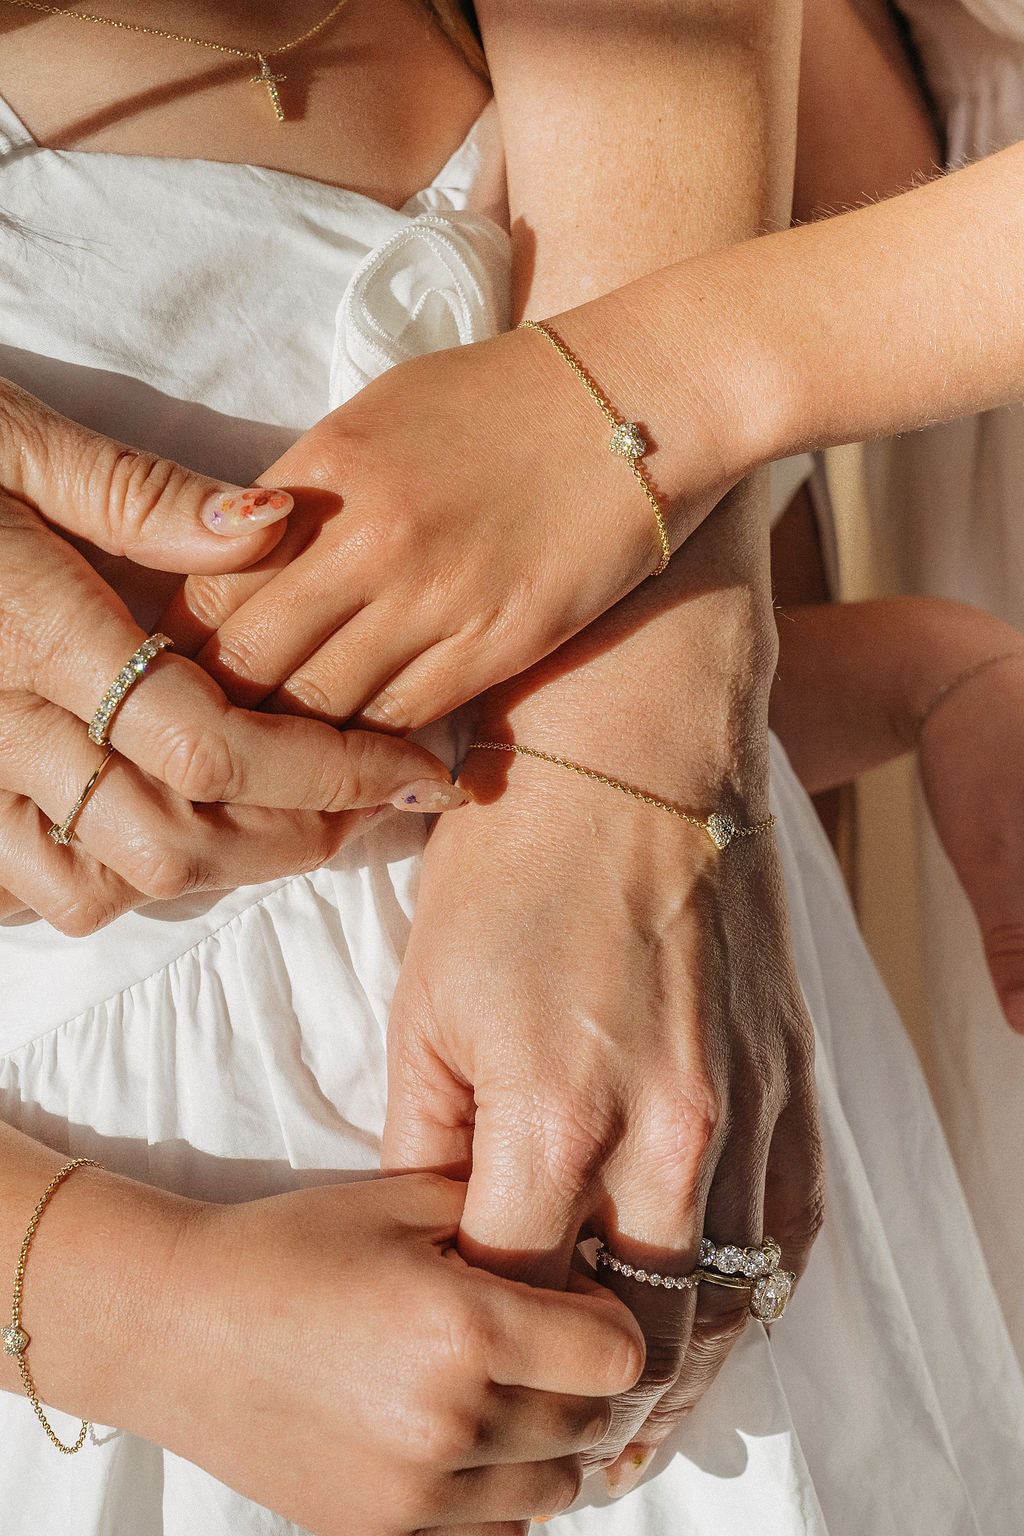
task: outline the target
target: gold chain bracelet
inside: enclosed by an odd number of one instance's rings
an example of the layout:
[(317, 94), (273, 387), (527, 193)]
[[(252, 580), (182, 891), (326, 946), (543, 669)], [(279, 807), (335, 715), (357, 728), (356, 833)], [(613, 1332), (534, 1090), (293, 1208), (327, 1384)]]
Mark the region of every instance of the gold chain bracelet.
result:
[(736, 839), (749, 837), (770, 831), (777, 823), (774, 814), (753, 825), (741, 826), (726, 812), (715, 812), (706, 818), (698, 817), (620, 780), (587, 767), (575, 761), (537, 749), (516, 744), (483, 741), (473, 743), (469, 750), (482, 750), (509, 753), (546, 762), (573, 772), (593, 782), (610, 787), (646, 805), (663, 811), (705, 832), (720, 851)]
[(623, 419), (616, 413), (587, 370), (548, 324), (533, 320), (523, 320), (517, 328), (534, 330), (545, 338), (578, 378), (613, 429), (608, 445), (612, 453), (628, 461), (631, 472), (639, 484), (654, 514), (661, 549), (659, 561), (651, 574), (659, 576), (668, 566), (672, 553), (661, 505), (639, 461), (647, 450), (647, 445), (641, 435), (637, 424)]
[(88, 1420), (82, 1420), (78, 1438), (72, 1446), (61, 1441), (46, 1418), (34, 1386), (27, 1363), (26, 1354), (30, 1339), (21, 1326), (22, 1295), (28, 1254), (40, 1220), (51, 1197), (64, 1180), (77, 1169), (84, 1166), (100, 1167), (92, 1158), (78, 1158), (67, 1163), (56, 1173), (43, 1193), (34, 1210), (21, 1248), (15, 1276), (10, 1326), (0, 1329), (0, 1340), (4, 1354), (16, 1358), (26, 1393), (41, 1424), (52, 1444), (63, 1454), (72, 1455), (82, 1449), (90, 1427)]

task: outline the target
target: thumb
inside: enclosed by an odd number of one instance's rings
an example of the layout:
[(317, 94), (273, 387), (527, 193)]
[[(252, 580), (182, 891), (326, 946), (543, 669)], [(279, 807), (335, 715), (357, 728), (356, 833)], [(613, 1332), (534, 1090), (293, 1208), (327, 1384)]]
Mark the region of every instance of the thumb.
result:
[(112, 554), (122, 555), (150, 568), (200, 574), (242, 569), (270, 552), (284, 529), (278, 526), (293, 508), (289, 493), (265, 487), (241, 487), (200, 475), (153, 453), (139, 451), (75, 423), (11, 383), (0, 380), (0, 484), (34, 508), (52, 524)]

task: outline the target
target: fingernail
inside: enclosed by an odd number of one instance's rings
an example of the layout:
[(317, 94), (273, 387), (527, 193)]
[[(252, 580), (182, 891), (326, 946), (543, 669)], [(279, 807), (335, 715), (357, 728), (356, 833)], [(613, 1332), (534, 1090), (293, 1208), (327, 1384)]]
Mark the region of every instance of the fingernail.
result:
[(201, 521), (210, 531), (222, 536), (235, 537), (249, 534), (280, 520), (290, 513), (294, 505), (292, 496), (285, 491), (258, 487), (247, 488), (223, 487), (206, 499), (200, 513)]
[(654, 1447), (629, 1447), (618, 1461), (606, 1470), (605, 1475), (608, 1492), (611, 1498), (620, 1498), (632, 1491), (639, 1483), (654, 1454)]
[(398, 790), (391, 799), (391, 804), (400, 810), (424, 813), (436, 813), (450, 810), (469, 803), (471, 797), (460, 785), (441, 783), (430, 780), (421, 780), (409, 784)]
[(390, 801), (398, 810), (425, 813), (437, 813), (456, 808), (468, 803), (472, 797), (459, 785), (430, 780), (420, 780), (409, 784), (397, 791)]

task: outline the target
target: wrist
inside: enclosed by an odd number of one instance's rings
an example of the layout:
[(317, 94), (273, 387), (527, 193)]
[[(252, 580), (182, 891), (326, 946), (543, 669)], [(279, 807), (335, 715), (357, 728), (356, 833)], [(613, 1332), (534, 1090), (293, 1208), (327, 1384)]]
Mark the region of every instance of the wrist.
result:
[(748, 542), (752, 524), (741, 515), (749, 494), (739, 492), (691, 540), (683, 557), (550, 658), (485, 695), (475, 738), (519, 743), (572, 759), (688, 809), (727, 805), (740, 820), (759, 819), (766, 801), (768, 772), (767, 708), (777, 653), (777, 636), (759, 549), (760, 534)]
[[(149, 1435), (156, 1424), (152, 1409), (165, 1403), (174, 1379), (166, 1345), (175, 1306), (172, 1281), (174, 1249), (189, 1202), (116, 1176), (101, 1168), (87, 1166), (75, 1170), (57, 1189), (42, 1213), (26, 1263), (21, 1323), (30, 1340), (25, 1356), (40, 1402), (73, 1416)], [(38, 1199), (50, 1177), (69, 1159), (57, 1157), (32, 1199)], [(13, 1360), (14, 1375), (5, 1371), (4, 1385), (17, 1392), (24, 1391)], [(31, 1204), (25, 1210), (25, 1228), (32, 1214)]]
[(784, 310), (765, 304), (757, 260), (763, 241), (693, 259), (665, 273), (650, 274), (611, 295), (552, 318), (557, 331), (588, 368), (622, 418), (638, 422), (650, 448), (642, 461), (661, 499), (674, 550), (728, 490), (749, 473), (786, 453), (801, 411), (794, 369), (785, 364)]

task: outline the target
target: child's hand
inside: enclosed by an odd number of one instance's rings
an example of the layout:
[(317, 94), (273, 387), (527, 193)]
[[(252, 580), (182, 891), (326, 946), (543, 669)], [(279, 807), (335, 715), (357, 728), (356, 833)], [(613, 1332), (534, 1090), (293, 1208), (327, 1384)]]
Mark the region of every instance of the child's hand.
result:
[[(306, 434), (263, 478), (294, 489), (299, 503), (285, 539), (262, 564), (236, 576), (194, 578), (161, 622), (187, 654), (194, 655), (235, 702), (251, 708), (269, 698), (274, 709), (337, 721), (354, 717), (395, 730), (413, 730), (526, 669), (588, 625), (651, 573), (663, 557), (657, 521), (627, 462), (608, 451), (610, 427), (583, 387), (542, 337), (521, 332), (402, 363)], [(711, 444), (692, 422), (687, 429), (695, 444), (694, 488), (686, 508), (665, 506), (676, 544), (728, 489)]]
[(1017, 1032), (1024, 1033), (1024, 717), (1024, 637), (1018, 635), (1016, 651), (1012, 645), (991, 652), (993, 659), (971, 674), (971, 667), (927, 709), (918, 731), (920, 775), (931, 814), (942, 843), (969, 898), (978, 921), (993, 981), (1008, 1022)]
[(410, 1536), (443, 1526), (524, 1536), (529, 1517), (558, 1513), (576, 1499), (582, 1476), (582, 1454), (601, 1442), (611, 1422), (610, 1396), (633, 1387), (644, 1364), (643, 1336), (627, 1310), (608, 1289), (581, 1279), (574, 1294), (536, 1289), (468, 1266), (454, 1249), (465, 1188), (430, 1174), (312, 1189), (239, 1205), (203, 1207), (175, 1253), (176, 1315), (154, 1373), (138, 1387), (129, 1426), (201, 1465), (230, 1486), (322, 1536)]

